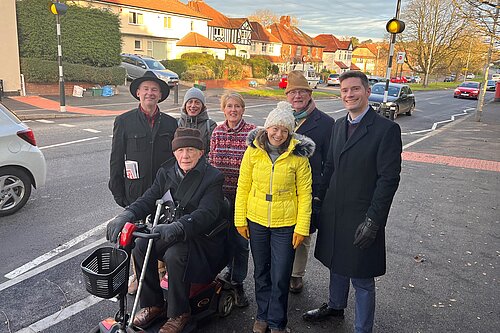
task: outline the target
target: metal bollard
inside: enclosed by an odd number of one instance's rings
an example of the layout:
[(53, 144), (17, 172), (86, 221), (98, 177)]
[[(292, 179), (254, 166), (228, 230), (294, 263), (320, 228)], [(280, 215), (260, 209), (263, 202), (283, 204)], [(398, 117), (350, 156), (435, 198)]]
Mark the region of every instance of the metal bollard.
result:
[(0, 79), (0, 100), (1, 102), (4, 95), (4, 92), (3, 79)]
[(179, 103), (179, 84), (177, 81), (174, 86), (174, 104), (178, 105)]

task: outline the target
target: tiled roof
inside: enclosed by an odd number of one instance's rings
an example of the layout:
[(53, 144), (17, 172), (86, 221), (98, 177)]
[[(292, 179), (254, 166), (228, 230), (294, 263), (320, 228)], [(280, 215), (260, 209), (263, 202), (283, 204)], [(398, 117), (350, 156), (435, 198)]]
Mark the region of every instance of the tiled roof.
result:
[[(275, 23), (270, 26), (272, 35), (279, 39), (283, 44), (296, 45), (316, 47), (323, 47), (323, 45), (319, 43), (296, 27), (291, 25), (279, 23)], [(283, 22), (283, 16), (281, 20)]]
[(349, 67), (347, 65), (340, 61), (335, 61), (335, 63), (339, 68), (344, 69), (348, 69)]
[(360, 70), (360, 68), (353, 63), (351, 63), (350, 68), (350, 70)]
[(234, 46), (235, 45), (229, 42), (218, 42), (223, 45), (228, 49), (236, 49), (236, 47)]
[(230, 29), (236, 29), (240, 28), (243, 23), (248, 19), (244, 18), (229, 18), (220, 12), (216, 10), (201, 0), (189, 0), (187, 4), (190, 8), (212, 19), (212, 20), (208, 22), (208, 26), (220, 27)]
[(181, 2), (177, 0), (163, 0), (159, 1), (141, 0), (95, 0), (98, 2), (113, 4), (128, 7), (132, 7), (144, 9), (148, 9), (157, 11), (194, 17), (205, 19), (209, 19), (211, 18), (189, 7)]
[(351, 42), (349, 41), (340, 41), (338, 38), (331, 34), (321, 34), (315, 37), (314, 36), (314, 40), (325, 46), (324, 52), (335, 52), (339, 49), (342, 50), (346, 50), (348, 49)]
[(176, 43), (177, 46), (192, 47), (214, 48), (221, 49), (225, 49), (229, 48), (223, 44), (231, 44), (229, 43), (222, 43), (211, 40), (204, 36), (195, 32), (191, 32), (187, 34)]
[(251, 39), (254, 41), (260, 41), (276, 43), (280, 43), (280, 40), (278, 39), (274, 36), (261, 25), (260, 23), (256, 22), (250, 22), (252, 28)]
[(279, 56), (263, 55), (255, 55), (257, 56), (252, 56), (252, 58), (255, 57), (260, 57), (264, 58), (268, 60), (272, 63), (276, 64), (279, 63), (285, 63), (286, 61)]

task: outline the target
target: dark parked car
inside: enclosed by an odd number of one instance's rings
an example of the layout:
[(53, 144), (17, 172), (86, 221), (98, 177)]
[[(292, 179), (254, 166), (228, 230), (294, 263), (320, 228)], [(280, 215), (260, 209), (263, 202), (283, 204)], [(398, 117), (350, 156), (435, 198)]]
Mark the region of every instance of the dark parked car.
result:
[(456, 80), (456, 76), (455, 74), (451, 74), (449, 75), (444, 78), (444, 82), (454, 82)]
[(495, 91), (495, 89), (496, 81), (492, 80), (488, 80), (487, 83), (486, 90), (491, 91)]
[[(389, 83), (387, 103), (388, 108), (383, 115), (388, 117), (392, 114), (394, 114), (394, 119), (400, 114), (404, 113), (410, 117), (415, 107), (415, 98), (410, 86), (404, 84)], [(371, 93), (369, 97), (369, 103), (374, 109), (376, 111), (380, 113), (380, 105), (383, 101), (385, 87), (385, 83), (377, 83), (371, 87)]]
[(372, 86), (377, 83), (382, 82), (386, 82), (386, 78), (384, 77), (372, 76), (368, 76), (368, 80), (371, 87)]
[(454, 94), (454, 98), (470, 98), (477, 99), (479, 94), (480, 87), (480, 83), (478, 82), (470, 81), (466, 81), (462, 83), (455, 89)]

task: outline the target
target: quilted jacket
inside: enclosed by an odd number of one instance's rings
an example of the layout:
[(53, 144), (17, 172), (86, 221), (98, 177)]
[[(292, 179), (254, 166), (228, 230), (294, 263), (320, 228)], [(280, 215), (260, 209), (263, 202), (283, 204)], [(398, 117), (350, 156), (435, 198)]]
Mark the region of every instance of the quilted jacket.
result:
[(312, 195), (312, 177), (308, 158), (314, 153), (315, 145), (313, 141), (305, 136), (295, 134), (291, 140), (288, 149), (273, 162), (266, 151), (260, 147), (255, 139), (259, 128), (249, 133), (247, 140), (248, 149), (246, 150), (241, 163), (235, 205), (235, 226), (239, 227), (247, 225), (247, 219), (263, 226), (273, 228), (295, 226), (295, 232), (304, 236), (309, 235)]

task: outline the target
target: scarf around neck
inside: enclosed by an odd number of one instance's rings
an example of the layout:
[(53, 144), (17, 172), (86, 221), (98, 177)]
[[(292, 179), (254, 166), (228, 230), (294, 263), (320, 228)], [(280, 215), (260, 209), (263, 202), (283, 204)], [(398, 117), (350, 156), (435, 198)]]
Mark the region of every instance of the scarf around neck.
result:
[(311, 99), (307, 106), (303, 109), (299, 111), (294, 111), (293, 114), (295, 118), (296, 122), (302, 119), (307, 117), (316, 107), (315, 103), (313, 99)]

